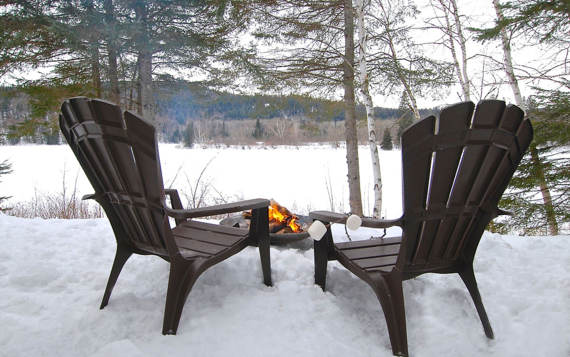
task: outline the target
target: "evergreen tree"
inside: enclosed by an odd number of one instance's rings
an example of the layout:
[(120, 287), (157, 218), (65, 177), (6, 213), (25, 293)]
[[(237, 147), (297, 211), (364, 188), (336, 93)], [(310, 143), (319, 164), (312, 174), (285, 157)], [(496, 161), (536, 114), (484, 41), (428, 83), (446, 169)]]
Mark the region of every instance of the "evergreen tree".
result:
[(225, 121), (222, 121), (222, 124), (221, 133), (220, 133), (222, 137), (229, 137), (229, 131), (228, 133), (227, 128), (225, 122), (227, 121), (223, 120)]
[(252, 136), (256, 139), (261, 139), (264, 135), (264, 129), (261, 123), (259, 118), (257, 118), (254, 131), (253, 130)]
[[(523, 159), (500, 203), (501, 206), (516, 213), (508, 220), (493, 228), (504, 233), (514, 230), (527, 234), (545, 234), (548, 227), (552, 233), (553, 227), (558, 230), (561, 223), (570, 221), (570, 93), (554, 91), (545, 93), (529, 104), (528, 115), (532, 121), (534, 132), (533, 149)], [(550, 187), (549, 194), (550, 205), (546, 205), (539, 191), (544, 187)]]
[(191, 148), (193, 145), (195, 140), (194, 125), (193, 121), (189, 120), (186, 127), (184, 134), (184, 146), (187, 147)]
[(381, 148), (384, 150), (392, 150), (393, 148), (391, 133), (389, 128), (387, 128), (384, 130), (383, 139), (381, 143)]
[[(570, 7), (567, 0), (556, 0), (552, 1), (532, 0), (511, 1), (502, 4), (497, 0), (493, 0), (496, 16), (495, 28), (477, 30), (481, 41), (496, 39), (501, 41), (504, 56), (501, 64), (514, 95), (516, 104), (525, 109), (534, 126), (534, 139), (527, 154), (511, 182), (510, 188), (501, 203), (507, 207), (515, 209), (518, 215), (507, 221), (507, 227), (521, 229), (526, 233), (544, 233), (548, 231), (551, 235), (558, 235), (561, 224), (569, 221), (569, 169), (568, 150), (570, 131), (569, 108), (570, 101), (568, 73), (565, 69), (567, 64), (567, 55), (560, 57), (558, 53), (567, 53), (570, 49), (570, 41), (567, 35), (570, 28)], [(542, 46), (542, 55), (552, 63), (551, 68), (564, 68), (563, 70), (555, 71), (527, 66), (522, 71), (517, 69), (513, 63), (512, 45), (516, 40), (524, 46)], [(523, 98), (520, 83), (526, 82), (532, 85), (538, 95), (531, 96), (531, 102), (527, 105)], [(556, 85), (557, 90), (544, 89)]]
[(398, 110), (399, 116), (397, 123), (398, 127), (397, 137), (398, 135), (398, 142), (400, 141), (403, 131), (407, 128), (414, 123), (414, 117), (411, 109), (409, 105), (408, 100), (407, 93), (404, 91), (402, 94)]
[[(11, 162), (10, 164), (7, 160), (3, 160), (5, 161), (0, 162), (0, 177), (4, 175), (8, 174), (12, 172), (11, 167)], [(3, 201), (11, 197), (12, 196), (0, 196), (0, 212), (7, 210), (7, 208), (2, 208), (1, 203), (2, 205), (2, 201)]]

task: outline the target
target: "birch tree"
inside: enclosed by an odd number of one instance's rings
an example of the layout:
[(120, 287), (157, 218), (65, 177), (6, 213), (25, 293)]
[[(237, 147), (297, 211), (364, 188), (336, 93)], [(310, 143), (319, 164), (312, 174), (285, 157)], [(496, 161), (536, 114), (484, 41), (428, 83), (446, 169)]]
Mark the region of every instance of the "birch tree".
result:
[(370, 94), (367, 63), (367, 31), (365, 21), (365, 7), (364, 0), (356, 0), (356, 10), (358, 31), (359, 65), (360, 91), (366, 110), (368, 134), (368, 141), (371, 157), (373, 179), (374, 203), (372, 216), (380, 219), (382, 210), (382, 183), (380, 167), (380, 162), (378, 150), (375, 124), (374, 117), (374, 108), (372, 98)]
[[(464, 33), (464, 26), (458, 9), (456, 0), (430, 0), (430, 4), (436, 15), (434, 18), (429, 20), (428, 24), (442, 33), (442, 37), (438, 43), (441, 44), (449, 50), (451, 55), (456, 75), (462, 91), (462, 99), (466, 101), (471, 101), (471, 87), (472, 85), (468, 70), (467, 39)], [(459, 54), (457, 47), (459, 47)]]
[(419, 120), (420, 116), (417, 101), (418, 96), (428, 95), (436, 95), (451, 84), (452, 67), (447, 62), (436, 60), (424, 54), (424, 47), (418, 43), (412, 32), (416, 30), (414, 19), (419, 13), (416, 7), (406, 1), (400, 0), (372, 0), (372, 9), (369, 16), (371, 33), (368, 42), (370, 50), (368, 52), (370, 60), (370, 82), (379, 93), (392, 95), (394, 93), (405, 92), (408, 99), (407, 102), (415, 120)]

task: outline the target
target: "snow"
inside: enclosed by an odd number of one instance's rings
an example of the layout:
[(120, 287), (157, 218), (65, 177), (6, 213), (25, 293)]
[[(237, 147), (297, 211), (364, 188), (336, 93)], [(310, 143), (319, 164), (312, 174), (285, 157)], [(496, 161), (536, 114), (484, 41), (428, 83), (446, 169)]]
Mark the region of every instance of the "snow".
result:
[[(211, 268), (201, 276), (189, 295), (176, 336), (161, 336), (169, 264), (156, 257), (134, 256), (125, 264), (107, 308), (98, 310), (115, 252), (114, 236), (106, 219), (74, 220), (23, 219), (0, 214), (0, 296), (0, 356), (247, 356), (391, 356), (390, 343), (382, 310), (371, 288), (334, 261), (329, 263), (326, 293), (314, 284), (313, 252), (309, 241), (286, 247), (271, 247), (273, 287), (263, 286), (258, 250), (250, 248)], [(469, 294), (458, 276), (427, 274), (404, 283), (409, 349), (412, 356), (570, 356), (570, 236), (546, 237), (518, 237), (485, 233), (475, 259), (475, 271), (482, 297), (495, 333), (495, 341), (486, 338)], [(267, 149), (215, 148), (183, 150), (171, 145), (161, 145), (165, 182), (173, 178), (181, 162), (190, 177), (195, 177), (212, 156), (217, 156), (207, 171), (217, 188), (229, 193), (237, 192), (245, 198), (270, 196), (281, 202), (314, 209), (330, 209), (324, 183), (326, 168), (330, 170), (336, 193), (344, 183), (344, 150), (327, 147), (311, 147)], [(16, 171), (1, 183), (1, 190), (21, 198), (36, 189), (41, 192), (56, 191), (60, 188), (63, 162), (71, 178), (77, 165), (66, 147), (19, 146), (1, 147), (0, 157), (9, 155)], [(400, 208), (399, 152), (382, 152), (384, 182), (390, 217), (398, 216)], [(273, 175), (266, 168), (233, 170), (244, 163), (289, 154), (300, 170), (290, 175), (281, 175), (286, 187), (264, 184), (263, 179)], [(363, 228), (351, 233), (354, 239), (365, 239), (376, 232)], [(343, 227), (334, 225), (334, 240), (346, 240)], [(80, 175), (78, 183), (82, 195), (92, 191)], [(232, 173), (231, 181), (224, 177), (224, 172)]]
[[(319, 145), (295, 147), (241, 146), (224, 147), (203, 147), (196, 145), (193, 149), (182, 148), (174, 144), (160, 144), (160, 155), (165, 186), (179, 189), (183, 192), (190, 192), (189, 186), (194, 186), (201, 172), (208, 164), (200, 183), (208, 183), (229, 199), (243, 199), (259, 197), (272, 198), (298, 213), (306, 213), (311, 210), (322, 209), (331, 209), (326, 182), (333, 188), (334, 200), (334, 210), (341, 212), (348, 211), (348, 191), (346, 181), (346, 149)], [(92, 189), (73, 154), (67, 145), (51, 146), (41, 145), (0, 146), (0, 157), (13, 163), (13, 174), (2, 177), (1, 190), (14, 197), (11, 201), (20, 201), (31, 199), (35, 193), (61, 192), (64, 176), (69, 191), (74, 187), (76, 176), (79, 195), (92, 193)], [(401, 213), (401, 168), (399, 151), (380, 151), (381, 166), (384, 186), (389, 188), (383, 194), (387, 218), (397, 218)], [(363, 203), (367, 210), (366, 214), (371, 212), (374, 196), (372, 189), (372, 177), (367, 146), (360, 146), (359, 151)], [(212, 190), (212, 195), (218, 195)]]

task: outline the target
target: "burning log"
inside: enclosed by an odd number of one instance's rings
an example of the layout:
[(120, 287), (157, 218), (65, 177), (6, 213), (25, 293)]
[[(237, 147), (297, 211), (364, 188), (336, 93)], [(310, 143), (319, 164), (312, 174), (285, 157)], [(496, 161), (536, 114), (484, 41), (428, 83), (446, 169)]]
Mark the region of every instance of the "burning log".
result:
[(272, 233), (277, 233), (281, 230), (287, 226), (282, 222), (269, 221), (269, 232)]
[[(304, 232), (298, 222), (299, 218), (295, 215), (290, 212), (286, 207), (279, 205), (275, 200), (270, 200), (270, 206), (268, 207), (269, 229), (270, 233), (295, 233)], [(252, 216), (252, 211), (242, 212), (242, 217), (247, 220), (251, 220)]]

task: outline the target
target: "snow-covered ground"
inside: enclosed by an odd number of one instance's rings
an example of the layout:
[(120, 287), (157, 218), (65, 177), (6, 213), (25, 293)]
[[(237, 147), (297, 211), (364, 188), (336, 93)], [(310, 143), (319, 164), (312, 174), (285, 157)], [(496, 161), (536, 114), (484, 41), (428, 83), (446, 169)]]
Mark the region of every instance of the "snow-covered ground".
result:
[[(265, 287), (262, 282), (258, 251), (251, 247), (205, 272), (194, 287), (185, 306), (177, 336), (162, 336), (161, 331), (169, 265), (159, 258), (136, 256), (126, 264), (107, 307), (103, 311), (98, 309), (113, 259), (115, 242), (107, 220), (29, 220), (0, 215), (0, 243), (4, 248), (0, 254), (0, 356), (344, 356), (391, 356), (391, 350), (383, 313), (372, 289), (335, 262), (328, 266), (328, 291), (324, 294), (313, 282), (313, 249), (271, 248), (274, 287)], [(485, 337), (472, 301), (458, 276), (426, 275), (404, 283), (410, 353), (414, 356), (567, 356), (570, 352), (570, 276), (570, 237), (544, 238), (524, 238), (485, 234), (478, 252), (475, 267), (479, 285), (496, 337), (492, 342)], [(336, 226), (336, 236), (342, 237), (344, 230)]]
[[(126, 264), (107, 307), (100, 312), (99, 306), (114, 255), (115, 241), (107, 220), (50, 220), (17, 218), (0, 215), (0, 356), (392, 356), (385, 321), (378, 301), (368, 286), (336, 263), (329, 264), (326, 294), (313, 284), (313, 254), (309, 241), (289, 247), (272, 247), (271, 258), (274, 286), (270, 288), (262, 284), (258, 252), (252, 247), (213, 267), (201, 276), (187, 299), (177, 336), (162, 336), (161, 331), (169, 265), (159, 258), (135, 256)], [(409, 349), (412, 356), (570, 356), (570, 236), (548, 237), (515, 237), (485, 233), (474, 263), (480, 290), (496, 336), (495, 340), (486, 339), (472, 301), (458, 275), (425, 275), (404, 283)], [(160, 145), (165, 181), (168, 186), (181, 165), (191, 181), (213, 156), (206, 174), (220, 192), (245, 198), (272, 197), (284, 204), (296, 206), (300, 210), (330, 208), (325, 183), (330, 176), (337, 201), (344, 197), (345, 167), (344, 150), (327, 147), (199, 149), (183, 150), (171, 145)], [(0, 159), (6, 158), (14, 163), (14, 174), (5, 177), (0, 185), (0, 193), (14, 195), (20, 200), (32, 197), (34, 189), (43, 192), (59, 192), (64, 166), (69, 179), (79, 172), (79, 194), (92, 192), (67, 147), (21, 146), (0, 148)], [(383, 153), (383, 173), (389, 218), (401, 212), (399, 152)], [(367, 150), (360, 151), (364, 186), (368, 184)], [(277, 175), (271, 170), (276, 160), (293, 167), (293, 171), (283, 170)], [(342, 226), (334, 226), (335, 240), (345, 240)], [(184, 188), (186, 179), (180, 172), (173, 186)], [(366, 239), (370, 231), (359, 230), (355, 238)], [(267, 179), (275, 177), (282, 183), (266, 183)]]

